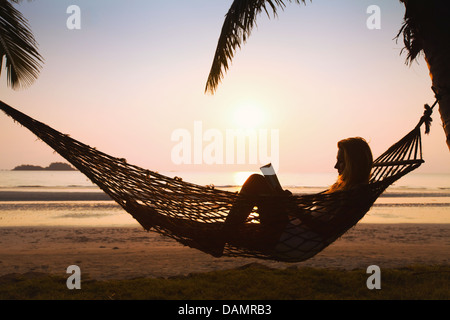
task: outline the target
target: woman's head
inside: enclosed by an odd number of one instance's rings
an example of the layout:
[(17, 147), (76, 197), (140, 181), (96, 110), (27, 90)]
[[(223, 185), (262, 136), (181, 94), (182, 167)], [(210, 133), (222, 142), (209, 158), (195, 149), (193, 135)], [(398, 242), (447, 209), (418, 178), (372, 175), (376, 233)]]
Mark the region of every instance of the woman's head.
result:
[(338, 142), (338, 150), (337, 161), (335, 167), (338, 171), (339, 175), (338, 180), (332, 187), (330, 191), (346, 190), (360, 184), (365, 184), (369, 182), (371, 172), (373, 163), (373, 159), (371, 150), (367, 142), (362, 138), (356, 137), (342, 140)]

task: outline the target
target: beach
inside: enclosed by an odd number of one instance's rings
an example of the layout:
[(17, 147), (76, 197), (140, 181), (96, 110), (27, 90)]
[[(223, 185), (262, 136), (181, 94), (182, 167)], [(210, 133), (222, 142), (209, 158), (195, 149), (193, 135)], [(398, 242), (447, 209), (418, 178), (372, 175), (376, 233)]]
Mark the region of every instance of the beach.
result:
[(197, 250), (189, 248), (150, 232), (146, 232), (140, 227), (97, 228), (89, 227), (0, 227), (0, 276), (15, 273), (41, 272), (65, 275), (68, 265), (79, 265), (84, 279), (129, 279), (141, 277), (171, 277), (211, 271), (232, 269), (251, 263), (258, 263), (274, 268), (307, 267), (345, 269), (343, 270), (364, 269), (371, 265), (376, 265), (381, 268), (402, 267), (413, 265), (448, 265), (450, 261), (450, 243), (449, 239), (450, 225), (416, 224), (359, 224), (315, 257), (301, 263), (287, 263), (228, 257), (215, 258)]
[[(379, 198), (367, 215), (353, 228), (316, 256), (304, 262), (290, 263), (243, 258), (224, 257), (215, 258), (200, 251), (183, 246), (173, 240), (145, 230), (126, 212), (97, 188), (93, 187), (78, 173), (53, 173), (50, 180), (48, 173), (18, 174), (4, 171), (0, 193), (0, 277), (15, 273), (40, 272), (65, 275), (68, 266), (79, 265), (84, 279), (129, 279), (141, 277), (172, 277), (218, 270), (234, 269), (249, 264), (258, 263), (275, 268), (311, 267), (349, 270), (364, 269), (374, 264), (382, 268), (399, 268), (414, 265), (450, 265), (450, 192), (446, 182), (440, 188), (394, 186)], [(316, 188), (290, 188), (296, 192), (315, 191), (320, 189)]]

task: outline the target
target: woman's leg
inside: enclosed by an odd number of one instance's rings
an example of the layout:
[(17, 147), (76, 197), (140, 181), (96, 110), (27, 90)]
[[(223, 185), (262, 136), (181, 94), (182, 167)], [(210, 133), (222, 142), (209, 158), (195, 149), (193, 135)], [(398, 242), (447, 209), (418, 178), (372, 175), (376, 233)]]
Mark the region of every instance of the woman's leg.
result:
[[(244, 223), (247, 218), (251, 212), (254, 206), (259, 204), (255, 201), (250, 202), (245, 196), (249, 196), (268, 195), (275, 194), (275, 192), (271, 186), (268, 183), (264, 176), (257, 174), (252, 174), (246, 181), (242, 187), (239, 195), (242, 195), (244, 197), (238, 197), (236, 202), (233, 206), (229, 213), (225, 222), (225, 228), (228, 229), (238, 226), (240, 224)], [(260, 213), (269, 211), (262, 208), (258, 207)]]
[[(226, 219), (223, 229), (222, 228), (223, 234), (220, 236), (218, 241), (209, 241), (208, 245), (210, 248), (209, 252), (218, 257), (222, 255), (225, 244), (231, 233), (233, 233), (239, 225), (244, 223), (254, 207), (254, 206), (258, 206), (258, 211), (261, 223), (269, 228), (271, 227), (282, 230), (280, 226), (284, 227), (287, 221), (287, 216), (284, 211), (275, 203), (264, 203), (256, 201), (257, 200), (251, 201), (244, 196), (276, 195), (276, 191), (270, 186), (264, 176), (255, 174), (248, 178), (242, 187), (236, 202), (233, 205)], [(278, 238), (277, 232), (275, 232), (273, 237), (265, 237), (268, 239), (261, 239), (260, 243), (269, 242), (271, 243)]]

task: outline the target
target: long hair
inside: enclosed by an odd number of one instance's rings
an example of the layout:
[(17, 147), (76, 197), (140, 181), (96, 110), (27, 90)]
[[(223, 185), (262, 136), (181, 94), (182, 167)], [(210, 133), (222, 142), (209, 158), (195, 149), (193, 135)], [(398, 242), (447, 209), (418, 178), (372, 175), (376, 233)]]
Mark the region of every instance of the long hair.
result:
[(344, 190), (348, 190), (358, 185), (367, 184), (370, 179), (373, 162), (373, 158), (371, 150), (367, 142), (363, 138), (357, 137), (342, 140), (338, 142), (338, 148), (343, 151), (345, 167), (343, 171), (339, 176), (336, 182), (328, 191), (328, 193)]

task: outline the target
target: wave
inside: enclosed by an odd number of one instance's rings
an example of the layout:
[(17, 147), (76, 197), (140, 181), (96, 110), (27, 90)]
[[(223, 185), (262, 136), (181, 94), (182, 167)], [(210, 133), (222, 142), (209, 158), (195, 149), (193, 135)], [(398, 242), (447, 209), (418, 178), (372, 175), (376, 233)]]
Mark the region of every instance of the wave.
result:
[(43, 211), (74, 211), (85, 210), (86, 212), (99, 211), (97, 210), (105, 211), (103, 210), (111, 211), (120, 210), (121, 208), (119, 205), (112, 201), (105, 202), (41, 202), (21, 202), (23, 203), (18, 202), (10, 203), (6, 202), (0, 203), (0, 211), (6, 211), (19, 210), (32, 211), (36, 209)]
[(405, 193), (385, 192), (385, 193), (380, 196), (380, 197), (387, 198), (431, 198), (450, 197), (450, 193), (429, 192), (418, 192), (414, 193), (414, 192)]
[(4, 188), (12, 189), (16, 188), (20, 189), (27, 188), (46, 188), (55, 189), (74, 188), (97, 188), (97, 186), (93, 185), (94, 186), (79, 185), (75, 185), (71, 184), (69, 185), (21, 185), (6, 187), (0, 187), (0, 190)]
[(372, 206), (375, 207), (438, 207), (436, 208), (450, 207), (450, 203), (385, 203), (387, 204), (381, 203), (376, 203)]

